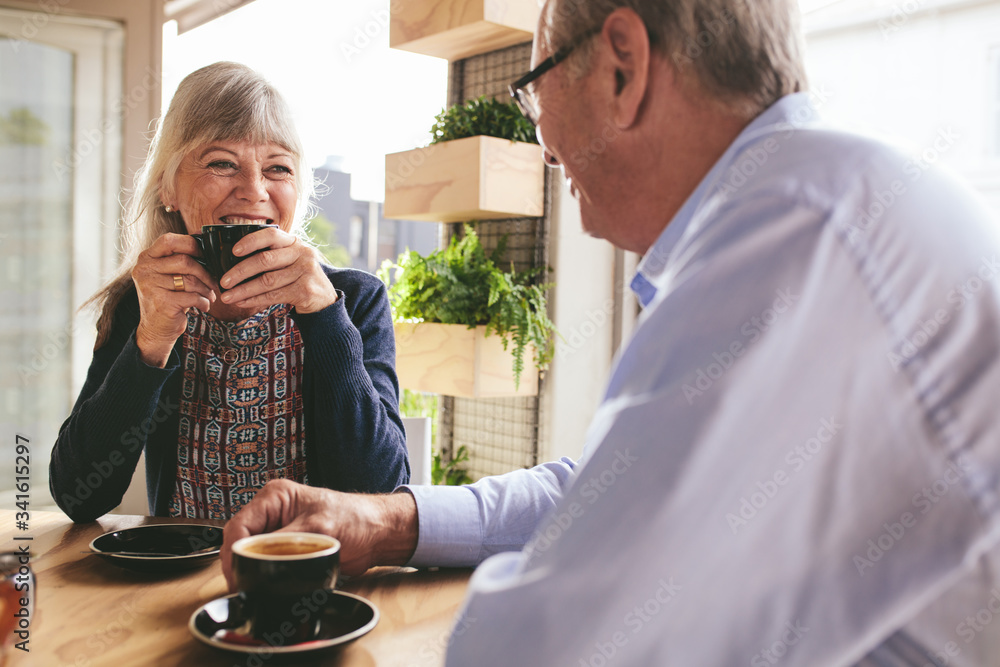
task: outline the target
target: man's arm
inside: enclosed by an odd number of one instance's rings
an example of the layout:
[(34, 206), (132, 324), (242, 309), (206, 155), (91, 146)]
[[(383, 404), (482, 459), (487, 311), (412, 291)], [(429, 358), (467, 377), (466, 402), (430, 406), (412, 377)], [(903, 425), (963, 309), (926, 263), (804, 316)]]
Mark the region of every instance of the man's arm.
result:
[(486, 478), (466, 487), (424, 486), (400, 487), (409, 491), (380, 495), (349, 494), (278, 480), (268, 483), (245, 508), (228, 522), (221, 556), (225, 575), (232, 588), (230, 565), (232, 543), (244, 536), (279, 530), (317, 532), (334, 536), (342, 542), (341, 564), (344, 574), (358, 574), (375, 565), (471, 566), (496, 553), (521, 549), (539, 522), (563, 495), (577, 465), (568, 458), (504, 475)]
[(496, 553), (521, 550), (542, 520), (563, 496), (571, 481), (577, 464), (568, 458), (500, 475), (486, 477), (473, 484), (458, 487), (438, 486), (406, 486), (417, 502), (420, 539), (409, 565), (420, 567), (431, 566), (464, 567), (474, 566)]

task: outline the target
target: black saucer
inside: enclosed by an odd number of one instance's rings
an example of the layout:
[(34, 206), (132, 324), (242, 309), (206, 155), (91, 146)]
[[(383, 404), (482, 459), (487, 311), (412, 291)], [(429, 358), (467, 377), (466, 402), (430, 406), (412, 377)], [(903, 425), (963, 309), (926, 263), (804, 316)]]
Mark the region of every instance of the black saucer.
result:
[(204, 524), (174, 524), (145, 525), (106, 533), (94, 539), (90, 544), (90, 549), (112, 563), (125, 568), (143, 572), (169, 572), (201, 567), (217, 557), (223, 542), (223, 527)]
[(198, 608), (192, 615), (189, 622), (189, 629), (197, 639), (210, 646), (224, 650), (242, 653), (290, 654), (314, 651), (348, 643), (371, 631), (379, 622), (379, 611), (371, 602), (359, 596), (338, 591), (330, 591), (326, 601), (320, 612), (318, 630), (307, 640), (286, 645), (274, 645), (255, 638), (249, 633), (250, 621), (245, 612), (242, 601), (237, 594), (216, 599)]

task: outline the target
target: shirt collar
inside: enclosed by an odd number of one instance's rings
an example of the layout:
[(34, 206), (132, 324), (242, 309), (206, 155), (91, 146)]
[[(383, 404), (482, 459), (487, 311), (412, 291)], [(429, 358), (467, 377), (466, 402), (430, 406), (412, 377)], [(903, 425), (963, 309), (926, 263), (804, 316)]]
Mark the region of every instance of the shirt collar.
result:
[(721, 177), (747, 145), (767, 135), (802, 127), (816, 120), (817, 115), (808, 93), (795, 93), (782, 98), (758, 116), (745, 128), (699, 184), (644, 256), (631, 283), (631, 288), (645, 308), (652, 302), (660, 288), (661, 278), (666, 271), (673, 250), (686, 231), (710, 193), (714, 191)]

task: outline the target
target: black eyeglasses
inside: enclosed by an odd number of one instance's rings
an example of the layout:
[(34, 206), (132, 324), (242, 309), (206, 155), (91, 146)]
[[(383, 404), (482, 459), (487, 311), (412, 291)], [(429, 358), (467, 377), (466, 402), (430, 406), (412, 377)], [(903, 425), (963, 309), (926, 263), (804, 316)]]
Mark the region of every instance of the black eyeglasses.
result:
[(537, 125), (537, 108), (532, 95), (527, 91), (526, 87), (545, 73), (567, 58), (577, 47), (587, 39), (600, 32), (600, 28), (594, 28), (581, 35), (570, 44), (554, 53), (525, 75), (509, 85), (508, 89), (512, 98), (525, 116), (533, 125)]

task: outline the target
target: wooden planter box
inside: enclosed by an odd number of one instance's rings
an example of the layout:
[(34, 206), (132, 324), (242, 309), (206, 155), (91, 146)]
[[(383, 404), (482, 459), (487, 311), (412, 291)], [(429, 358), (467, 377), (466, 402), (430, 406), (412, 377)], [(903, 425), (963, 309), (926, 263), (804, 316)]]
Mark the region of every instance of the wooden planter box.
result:
[(531, 41), (539, 18), (539, 6), (537, 0), (404, 0), (390, 3), (390, 47), (452, 60), (460, 59), (500, 49), (512, 45)]
[(446, 222), (524, 217), (541, 217), (544, 213), (544, 166), (541, 149), (538, 145), (485, 136), (477, 136), (432, 145), (386, 156), (386, 186), (384, 212), (385, 218)]
[(538, 395), (538, 372), (533, 362), (534, 349), (530, 346), (525, 351), (525, 367), (522, 373), (518, 390), (514, 389), (512, 345), (505, 351), (497, 335), (485, 336), (485, 325), (470, 330), (466, 325), (430, 323), (395, 323), (396, 349), (396, 368), (400, 384), (404, 388), (431, 393), (470, 398), (485, 398)]

